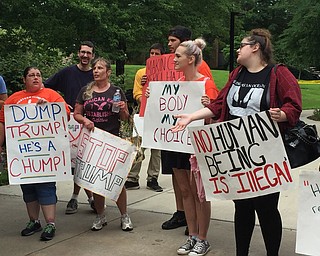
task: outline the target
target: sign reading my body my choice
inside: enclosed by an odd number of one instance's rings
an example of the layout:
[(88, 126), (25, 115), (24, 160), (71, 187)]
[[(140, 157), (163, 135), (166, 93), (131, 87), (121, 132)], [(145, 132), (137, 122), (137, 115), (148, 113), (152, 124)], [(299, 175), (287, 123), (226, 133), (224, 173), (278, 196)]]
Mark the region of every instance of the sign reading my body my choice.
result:
[[(170, 81), (164, 82), (150, 82), (150, 97), (148, 98), (143, 127), (142, 146), (148, 148), (152, 148), (179, 152), (194, 153), (189, 134), (187, 130), (176, 132), (172, 132), (170, 128), (176, 124), (177, 120), (174, 115), (185, 113), (191, 113), (202, 108), (201, 97), (205, 91), (205, 81)], [(204, 120), (198, 120), (191, 124), (192, 126), (204, 124)]]
[(64, 103), (57, 103), (35, 104), (4, 105), (6, 140), (9, 182), (11, 184), (18, 184), (39, 183), (72, 179), (70, 163), (70, 148), (67, 125), (68, 121)]
[(222, 199), (237, 199), (248, 198), (272, 193), (287, 189), (294, 186), (292, 177), (290, 171), (290, 165), (283, 144), (277, 123), (271, 120), (270, 116), (265, 112), (264, 112), (228, 121), (200, 127), (192, 127), (188, 128), (199, 166), (207, 200)]

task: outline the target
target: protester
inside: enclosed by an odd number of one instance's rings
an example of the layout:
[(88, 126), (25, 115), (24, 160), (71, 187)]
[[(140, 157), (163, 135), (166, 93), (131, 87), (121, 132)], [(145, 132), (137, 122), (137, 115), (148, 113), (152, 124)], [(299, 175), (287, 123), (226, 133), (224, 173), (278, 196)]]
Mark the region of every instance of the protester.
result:
[[(177, 228), (183, 226), (187, 226), (184, 210), (183, 202), (181, 192), (179, 187), (177, 184), (176, 179), (171, 167), (166, 164), (168, 162), (161, 160), (162, 168), (162, 174), (172, 174), (172, 182), (174, 190), (176, 203), (176, 208), (177, 210), (169, 220), (165, 221), (162, 225), (162, 229), (168, 230)], [(169, 30), (168, 37), (168, 46), (171, 53), (174, 53), (180, 44), (185, 41), (190, 40), (192, 34), (191, 30), (181, 25), (177, 25)], [(214, 82), (210, 69), (206, 62), (203, 59), (198, 66), (198, 72), (206, 77), (208, 77)], [(162, 150), (161, 153), (161, 159), (167, 159), (166, 155), (168, 151)], [(188, 226), (185, 231), (185, 234), (188, 235)], [(214, 84), (216, 94), (218, 90)]]
[[(158, 179), (160, 170), (161, 156), (161, 151), (157, 149), (151, 149), (151, 153), (148, 167), (147, 172), (147, 188), (156, 192), (161, 192), (163, 191), (162, 187), (158, 185)], [(136, 73), (134, 83), (133, 92), (133, 96), (140, 106), (143, 89), (144, 84), (145, 85), (147, 79), (146, 74), (146, 67), (139, 69)], [(127, 190), (132, 189), (140, 189), (139, 180), (139, 174), (142, 166), (142, 162), (137, 162), (139, 163), (134, 164), (131, 169), (126, 182), (125, 186)], [(149, 53), (149, 57), (158, 56), (163, 54), (164, 50), (162, 44), (156, 43), (150, 46)], [(142, 147), (143, 155), (146, 149)]]
[[(210, 246), (207, 240), (207, 232), (209, 227), (211, 212), (211, 206), (210, 202), (200, 202), (197, 193), (195, 178), (191, 172), (190, 174), (190, 154), (184, 153), (167, 151), (164, 160), (168, 167), (172, 168), (178, 185), (182, 194), (183, 203), (188, 227), (189, 229), (189, 236), (187, 240), (177, 251), (177, 253), (183, 255), (187, 254), (192, 255), (204, 255), (209, 251)], [(201, 99), (202, 104), (205, 106), (209, 104), (211, 100), (214, 100), (218, 94), (218, 92), (213, 81), (198, 72), (198, 67), (202, 61), (202, 50), (206, 45), (204, 40), (200, 38), (193, 41), (186, 41), (182, 42), (175, 52), (174, 65), (175, 69), (183, 72), (184, 76), (178, 81), (205, 81), (205, 94)]]
[[(119, 136), (120, 124), (120, 120), (127, 120), (129, 117), (129, 112), (124, 94), (121, 89), (121, 101), (117, 104), (120, 108), (119, 114), (112, 111), (113, 96), (118, 88), (110, 83), (111, 65), (108, 61), (102, 58), (97, 58), (93, 64), (93, 71), (94, 81), (81, 89), (76, 100), (74, 115), (75, 120), (91, 131), (96, 127), (101, 129), (114, 135)], [(94, 221), (91, 229), (94, 231), (101, 230), (107, 223), (105, 213), (105, 198), (101, 195), (93, 193), (97, 215)], [(133, 229), (133, 226), (130, 218), (127, 212), (127, 199), (125, 187), (124, 186), (116, 202), (121, 214), (121, 226), (123, 231), (129, 231)]]
[[(41, 240), (50, 240), (54, 237), (56, 229), (55, 223), (57, 198), (56, 193), (56, 182), (46, 182), (42, 183), (22, 184), (21, 187), (29, 218), (26, 228), (21, 231), (21, 236), (28, 236), (33, 234), (42, 230), (39, 218), (40, 207), (41, 207), (46, 223), (47, 223), (41, 235)], [(15, 104), (42, 104), (48, 102), (64, 102), (68, 116), (70, 115), (70, 110), (62, 97), (56, 92), (47, 88), (43, 88), (42, 78), (40, 70), (35, 67), (28, 67), (24, 70), (23, 77), (23, 81), (25, 85), (25, 90), (22, 90), (13, 94), (5, 101), (4, 105)], [(0, 111), (0, 148), (1, 150), (4, 143), (5, 135), (4, 122), (5, 124), (4, 107)], [(10, 147), (9, 143), (6, 147)]]
[[(80, 43), (78, 53), (79, 63), (75, 65), (72, 65), (61, 70), (52, 76), (44, 82), (45, 86), (52, 89), (60, 92), (73, 112), (75, 105), (76, 98), (81, 88), (86, 85), (93, 80), (93, 75), (91, 67), (91, 62), (94, 57), (94, 46), (92, 42), (88, 41), (84, 41)], [(77, 212), (78, 208), (78, 197), (81, 187), (74, 183), (73, 193), (67, 205), (65, 213), (68, 214), (73, 214)], [(94, 203), (92, 193), (88, 190), (85, 189), (88, 199), (88, 201), (92, 209), (95, 211)], [(72, 168), (72, 172), (74, 172), (74, 168)]]
[(2, 76), (0, 76), (0, 109), (1, 109), (3, 105), (5, 100), (8, 98), (6, 84)]
[[(273, 52), (270, 31), (263, 29), (253, 29), (248, 36), (244, 37), (237, 52), (238, 56), (236, 61), (241, 65), (231, 73), (228, 82), (224, 88), (219, 94), (217, 99), (205, 108), (190, 114), (186, 114), (176, 115), (180, 119), (172, 129), (174, 131), (183, 130), (192, 121), (211, 117), (219, 121), (224, 121), (268, 110), (272, 119), (278, 123), (282, 135), (286, 129), (294, 126), (297, 122), (302, 111), (301, 92), (296, 79), (284, 65), (273, 65)], [(267, 253), (268, 256), (278, 256), (282, 234), (282, 223), (280, 214), (278, 210), (279, 192), (252, 198), (234, 200), (235, 208), (235, 214), (234, 218), (235, 224), (236, 256), (248, 256), (250, 243), (255, 224), (255, 213), (257, 213)]]

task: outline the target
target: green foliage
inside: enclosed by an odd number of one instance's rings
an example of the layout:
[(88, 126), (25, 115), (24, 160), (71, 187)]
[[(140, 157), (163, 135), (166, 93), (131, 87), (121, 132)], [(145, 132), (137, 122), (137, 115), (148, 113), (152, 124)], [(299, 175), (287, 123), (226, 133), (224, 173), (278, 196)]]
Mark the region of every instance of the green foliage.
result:
[(20, 25), (30, 33), (31, 37), (36, 44), (43, 44), (47, 47), (58, 48), (69, 54), (75, 52), (80, 40), (90, 40), (95, 42), (97, 55), (106, 56), (112, 61), (121, 60), (129, 60), (131, 64), (138, 60), (141, 65), (144, 59), (139, 57), (147, 52), (150, 45), (157, 42), (167, 45), (167, 34), (170, 27), (179, 24), (191, 27), (194, 37), (202, 36), (208, 41), (208, 47), (204, 54), (206, 58), (210, 59), (213, 41), (217, 39), (223, 42), (228, 36), (228, 15), (232, 0), (201, 0), (196, 2), (189, 0), (183, 2), (178, 0), (147, 0), (143, 1), (133, 0), (116, 0), (112, 1), (98, 0), (49, 0), (45, 1), (31, 0), (1, 0), (0, 5), (1, 12), (0, 23), (2, 28), (10, 30)]
[(320, 109), (318, 108), (319, 109), (315, 109), (313, 113), (312, 119), (318, 121), (320, 121)]
[[(225, 47), (224, 51), (228, 57), (230, 11), (240, 13), (235, 18), (236, 47), (244, 32), (261, 26), (269, 29), (273, 35), (276, 56), (279, 61), (301, 68), (312, 66), (320, 67), (320, 55), (316, 52), (319, 47), (320, 30), (316, 28), (319, 26), (320, 4), (318, 0), (200, 0), (196, 1), (190, 0), (181, 1), (177, 0), (115, 0), (111, 1), (99, 0), (48, 0), (44, 1), (34, 0), (1, 0), (0, 5), (0, 37), (3, 43), (0, 47), (2, 55), (10, 54), (15, 59), (28, 57), (27, 51), (40, 51), (47, 59), (51, 54), (56, 62), (50, 65), (55, 70), (61, 66), (61, 60), (56, 61), (57, 51), (66, 56), (76, 52), (80, 41), (85, 40), (92, 40), (96, 46), (96, 55), (105, 57), (114, 62), (121, 60), (131, 64), (143, 64), (148, 49), (151, 44), (157, 42), (167, 45), (167, 33), (170, 27), (179, 24), (192, 28), (194, 38), (201, 36), (206, 40), (207, 46), (204, 51), (204, 58), (210, 65), (217, 56), (213, 55), (215, 41), (219, 41), (219, 50)], [(31, 54), (37, 66), (41, 56), (35, 58), (36, 53)], [(4, 62), (0, 70), (3, 71), (3, 66), (11, 63)], [(42, 51), (47, 49), (47, 54)]]
[(320, 68), (320, 57), (318, 50), (320, 47), (320, 32), (319, 28), (320, 20), (320, 2), (316, 0), (306, 0), (302, 1), (293, 1), (297, 3), (291, 5), (295, 7), (290, 10), (293, 15), (288, 28), (284, 32), (281, 38), (280, 45), (281, 50), (283, 53), (285, 62), (300, 69), (308, 68), (312, 66)]
[(9, 30), (0, 29), (0, 41), (9, 43), (6, 45), (4, 44), (0, 45), (0, 52), (2, 52), (2, 60), (0, 63), (0, 73), (4, 78), (8, 87), (8, 93), (11, 94), (24, 88), (22, 81), (23, 71), (26, 67), (31, 66), (38, 67), (42, 73), (43, 79), (47, 78), (61, 68), (70, 64), (72, 60), (72, 56), (66, 58), (64, 53), (60, 49), (54, 48), (48, 48), (41, 44), (37, 44), (26, 30), (20, 27)]

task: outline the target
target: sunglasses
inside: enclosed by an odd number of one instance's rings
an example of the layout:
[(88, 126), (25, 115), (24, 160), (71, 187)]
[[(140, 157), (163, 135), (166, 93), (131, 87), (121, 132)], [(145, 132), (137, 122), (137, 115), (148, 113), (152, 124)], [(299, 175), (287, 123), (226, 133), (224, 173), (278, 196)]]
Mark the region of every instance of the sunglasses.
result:
[(240, 49), (242, 49), (244, 46), (249, 45), (253, 45), (256, 43), (254, 42), (246, 42), (248, 43), (244, 42), (241, 42), (239, 48)]

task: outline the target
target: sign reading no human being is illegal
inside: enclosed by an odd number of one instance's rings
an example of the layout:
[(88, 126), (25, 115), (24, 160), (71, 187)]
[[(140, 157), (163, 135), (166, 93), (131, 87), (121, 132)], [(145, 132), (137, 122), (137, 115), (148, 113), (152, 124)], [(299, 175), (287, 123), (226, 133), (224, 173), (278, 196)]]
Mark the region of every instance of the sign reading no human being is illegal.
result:
[(285, 150), (277, 123), (273, 121), (267, 112), (256, 113), (256, 114), (224, 122), (215, 123), (210, 125), (193, 127), (188, 128), (200, 171), (206, 194), (207, 200), (224, 199), (241, 199), (264, 195), (288, 189), (294, 186), (294, 182), (291, 173), (291, 168)]

